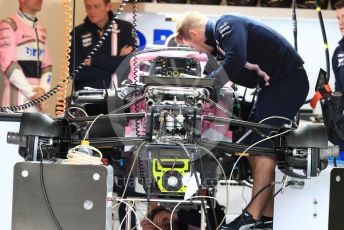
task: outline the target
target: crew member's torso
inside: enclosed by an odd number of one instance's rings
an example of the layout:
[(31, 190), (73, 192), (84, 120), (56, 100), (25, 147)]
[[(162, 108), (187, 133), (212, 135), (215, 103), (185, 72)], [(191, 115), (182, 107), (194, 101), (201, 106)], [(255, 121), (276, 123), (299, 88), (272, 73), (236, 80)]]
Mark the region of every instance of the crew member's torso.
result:
[(46, 43), (47, 38), (46, 35), (46, 31), (41, 24), (37, 21), (32, 21), (26, 18), (19, 12), (14, 15), (10, 18), (15, 22), (16, 28), (15, 33), (15, 37), (17, 46), (16, 53), (16, 58), (18, 63), (22, 68), (24, 73), (26, 77), (41, 78), (41, 63), (43, 59), (45, 53)]
[[(275, 31), (256, 20), (242, 15), (224, 15), (213, 24), (213, 31), (211, 31), (211, 26), (207, 25), (206, 36), (208, 38), (213, 36), (215, 40), (209, 42), (216, 44), (218, 49), (214, 51), (223, 59), (225, 52), (219, 52), (219, 50), (225, 51), (228, 44), (238, 51), (230, 54), (226, 61), (233, 67), (230, 68), (229, 78), (235, 83), (245, 86), (254, 87), (258, 84), (262, 85), (268, 81), (271, 83), (277, 80), (288, 76), (288, 73), (303, 65), (303, 61), (288, 41)], [(237, 33), (241, 36), (236, 36)], [(235, 45), (240, 46), (235, 48)]]

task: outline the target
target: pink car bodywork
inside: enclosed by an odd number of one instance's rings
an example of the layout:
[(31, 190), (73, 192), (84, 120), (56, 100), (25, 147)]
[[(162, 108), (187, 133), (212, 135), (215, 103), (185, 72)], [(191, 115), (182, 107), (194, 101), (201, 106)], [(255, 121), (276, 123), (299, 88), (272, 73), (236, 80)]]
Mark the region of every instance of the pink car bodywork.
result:
[[(139, 83), (139, 77), (142, 73), (139, 69), (139, 64), (143, 62), (152, 61), (157, 57), (177, 57), (192, 58), (198, 60), (203, 68), (208, 59), (206, 54), (188, 50), (179, 50), (171, 49), (173, 50), (153, 51), (149, 51), (146, 53), (141, 53), (131, 58), (130, 62), (130, 66), (131, 70), (128, 79), (133, 83)], [(229, 125), (208, 121), (201, 119), (201, 137), (216, 141), (224, 140), (231, 141), (232, 137), (232, 133), (229, 129)], [(145, 116), (139, 122), (131, 121), (128, 124), (125, 131), (125, 136), (130, 137), (137, 136), (137, 134), (144, 137), (145, 131), (145, 125), (147, 121)], [(209, 115), (227, 118), (229, 118), (229, 116), (215, 106), (205, 102), (203, 105), (201, 115)], [(130, 106), (130, 113), (143, 112), (147, 112), (147, 104), (146, 98), (135, 105)], [(225, 101), (221, 99), (217, 103), (227, 110), (232, 106), (226, 105)], [(228, 82), (226, 86), (229, 94), (232, 92), (232, 88), (228, 87), (232, 83)], [(137, 72), (135, 75), (135, 62), (137, 65)], [(135, 97), (132, 97), (132, 100), (135, 100)], [(140, 94), (135, 96), (141, 96)], [(136, 126), (138, 126), (138, 132)]]

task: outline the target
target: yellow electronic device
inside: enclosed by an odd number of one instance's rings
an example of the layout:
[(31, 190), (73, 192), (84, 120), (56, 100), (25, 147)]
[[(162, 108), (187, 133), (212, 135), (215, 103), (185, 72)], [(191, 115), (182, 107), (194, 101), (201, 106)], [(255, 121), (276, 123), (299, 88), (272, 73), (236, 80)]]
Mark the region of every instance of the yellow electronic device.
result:
[(183, 185), (182, 180), (183, 177), (186, 173), (191, 171), (190, 159), (178, 159), (166, 158), (162, 159), (158, 158), (153, 158), (152, 172), (159, 189), (161, 193), (185, 193), (187, 187)]

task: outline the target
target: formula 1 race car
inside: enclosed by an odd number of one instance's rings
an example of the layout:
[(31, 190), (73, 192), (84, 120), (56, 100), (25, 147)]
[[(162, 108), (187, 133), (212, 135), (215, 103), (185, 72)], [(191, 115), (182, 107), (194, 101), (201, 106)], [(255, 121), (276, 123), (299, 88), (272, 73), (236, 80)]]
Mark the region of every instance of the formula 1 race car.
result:
[[(207, 55), (187, 48), (162, 48), (136, 52), (129, 60), (130, 68), (128, 78), (112, 90), (85, 89), (74, 93), (70, 99), (68, 114), (63, 118), (52, 119), (42, 114), (22, 113), (21, 118), (21, 125), (19, 133), (8, 133), (8, 142), (20, 144), (20, 154), (27, 160), (36, 160), (42, 157), (37, 153), (39, 144), (45, 149), (43, 159), (65, 158), (69, 149), (77, 145), (84, 139), (89, 140), (90, 145), (99, 148), (107, 160), (114, 168), (118, 175), (138, 178), (148, 194), (176, 195), (185, 193), (186, 186), (182, 179), (193, 173), (200, 175), (198, 183), (207, 186), (213, 186), (221, 179), (249, 179), (249, 166), (243, 163), (239, 169), (229, 175), (228, 171), (232, 169), (234, 161), (243, 156), (270, 155), (276, 158), (278, 166), (285, 174), (300, 178), (309, 178), (317, 175), (325, 168), (328, 148), (326, 126), (309, 124), (298, 128), (293, 121), (281, 127), (277, 127), (245, 121), (240, 117), (240, 99), (229, 81), (223, 88), (214, 87), (214, 79), (207, 78), (203, 73), (208, 59)], [(260, 133), (263, 129), (273, 140), (273, 148), (248, 146), (240, 142), (248, 129)], [(226, 170), (220, 171), (221, 166), (225, 166)], [(89, 113), (96, 116), (85, 116)]]

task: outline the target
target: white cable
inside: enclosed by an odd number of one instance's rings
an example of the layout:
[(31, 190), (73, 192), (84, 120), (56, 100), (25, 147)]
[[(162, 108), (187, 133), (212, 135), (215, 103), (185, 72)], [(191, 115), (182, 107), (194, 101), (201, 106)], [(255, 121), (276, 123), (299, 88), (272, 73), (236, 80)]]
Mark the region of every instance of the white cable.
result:
[[(140, 152), (140, 150), (145, 143), (146, 145), (146, 142), (143, 142), (139, 147), (136, 152), (135, 155), (135, 157), (128, 175), (128, 179), (125, 186), (121, 199), (123, 199), (124, 196), (128, 185), (129, 179), (133, 170), (134, 166)], [(207, 151), (215, 160), (218, 164), (223, 174), (225, 179), (226, 179), (225, 172), (221, 164), (212, 152), (211, 152), (207, 149), (201, 146), (197, 146)], [(177, 144), (181, 146), (184, 150), (190, 159), (191, 159), (191, 157), (184, 145), (179, 142), (174, 142)], [(227, 201), (228, 203), (229, 197), (228, 188), (228, 184), (226, 184)], [(224, 222), (225, 218), (223, 218), (219, 226), (220, 227), (223, 222)], [(207, 196), (202, 197), (204, 198), (208, 197), (216, 200), (216, 198)], [(160, 228), (153, 223), (149, 220), (154, 226), (160, 229)], [(198, 198), (203, 198), (199, 196), (198, 196)], [(193, 198), (194, 197), (190, 197), (189, 199)], [(173, 211), (171, 215), (172, 217), (173, 213)], [(227, 206), (226, 209), (227, 211)], [(179, 205), (178, 203), (177, 205)]]
[(130, 170), (128, 176), (128, 178), (125, 185), (122, 195), (121, 199), (123, 199), (125, 195), (126, 190), (128, 186), (129, 180), (134, 167), (139, 154), (141, 149), (143, 145), (147, 143), (146, 141), (142, 143), (141, 143), (136, 152), (135, 153), (135, 157)]
[[(232, 168), (229, 178), (230, 181), (233, 175), (234, 170), (236, 167), (238, 163), (244, 154), (250, 149), (256, 145), (264, 141), (271, 139), (275, 137), (280, 136), (291, 131), (292, 131), (292, 128), (281, 133), (268, 137), (258, 141), (247, 148), (241, 153), (239, 157), (235, 162)], [(288, 120), (291, 121), (290, 119), (283, 117), (276, 116), (272, 116), (264, 119), (259, 122), (260, 123), (269, 119), (275, 118)]]
[(114, 215), (115, 211), (117, 211), (118, 221), (119, 219), (119, 209), (118, 209), (114, 211), (115, 208), (121, 204), (122, 203), (118, 203), (114, 205), (112, 205), (112, 229), (114, 229), (114, 225), (116, 218), (115, 220)]
[[(102, 153), (96, 148), (92, 146), (86, 145), (79, 145), (69, 150), (67, 155), (67, 159), (63, 160), (62, 163), (63, 164), (83, 165), (86, 164), (97, 165), (101, 165), (103, 164), (101, 160), (103, 157)], [(86, 153), (82, 151), (78, 151), (78, 149), (86, 149), (96, 152), (99, 156), (98, 157), (94, 156), (91, 156)]]
[[(122, 203), (125, 203), (126, 206), (131, 207), (131, 206), (123, 201), (119, 201), (119, 203), (115, 204), (117, 205), (112, 206), (112, 210), (113, 209), (118, 206)], [(121, 229), (121, 227), (123, 223), (123, 222), (125, 219), (128, 213), (129, 212), (127, 212), (120, 224), (119, 229)], [(137, 220), (138, 218), (138, 216), (136, 215)], [(116, 211), (119, 212), (119, 210)], [(136, 210), (135, 212), (137, 213)], [(132, 210), (134, 210), (133, 208)]]
[(67, 111), (68, 115), (72, 117), (73, 118), (75, 118), (75, 116), (70, 113), (69, 108)]
[(77, 107), (69, 107), (67, 111), (70, 116), (74, 118), (76, 117), (70, 113), (70, 110), (75, 109), (80, 111), (84, 113), (83, 114), (87, 117), (89, 116), (85, 110), (81, 108)]
[(219, 166), (223, 174), (226, 185), (225, 187), (226, 189), (226, 201), (225, 212), (224, 210), (225, 215), (221, 222), (220, 222), (219, 226), (223, 225), (222, 224), (225, 220), (225, 218), (229, 204), (229, 187), (227, 181), (226, 175), (224, 170), (221, 164), (212, 152), (204, 147), (200, 146), (199, 146), (200, 148), (205, 150), (209, 155), (213, 157)]
[[(139, 147), (135, 153), (135, 157), (128, 175), (128, 179), (125, 186), (121, 199), (123, 199), (124, 196), (127, 188), (128, 186), (129, 179), (131, 175), (132, 172), (141, 149), (143, 145), (147, 143), (148, 142), (143, 142)], [(197, 146), (207, 151), (215, 160), (218, 164), (224, 176), (225, 180), (226, 180), (225, 172), (221, 164), (218, 160), (214, 155), (214, 154), (207, 149), (201, 146)], [(228, 185), (227, 183), (226, 185), (227, 203), (229, 199)], [(178, 143), (184, 150), (185, 152), (185, 146), (178, 142)], [(219, 226), (224, 222), (225, 218), (223, 218)], [(211, 198), (216, 200), (217, 199), (213, 197), (209, 197)], [(186, 150), (187, 155), (190, 157), (190, 156)], [(209, 196), (205, 196), (204, 198), (208, 197)], [(193, 197), (189, 198), (190, 199)], [(202, 197), (197, 197), (200, 198)], [(227, 211), (227, 206), (226, 209)], [(228, 206), (228, 203), (227, 204)]]
[(286, 117), (280, 116), (272, 116), (265, 118), (260, 121), (259, 123), (261, 123), (267, 120), (272, 119), (280, 119), (289, 121), (295, 125), (295, 127), (298, 127), (298, 125), (292, 120)]
[[(225, 172), (221, 164), (215, 156), (211, 151), (201, 146), (197, 146), (200, 147), (202, 149), (203, 149), (212, 157), (213, 157), (219, 166), (223, 174), (225, 181), (226, 181), (226, 177)], [(181, 146), (190, 159), (191, 161), (192, 159), (190, 155), (190, 154), (186, 148), (185, 145), (179, 142), (175, 141), (174, 143), (175, 143)], [(229, 199), (228, 184), (226, 183), (226, 201), (227, 201), (225, 209), (225, 213), (227, 212), (227, 208)], [(225, 220), (225, 216), (220, 223), (219, 225), (220, 227)], [(197, 176), (196, 174), (195, 176)]]
[[(173, 230), (172, 225), (172, 218), (175, 211), (178, 206), (182, 203), (188, 200), (196, 198), (207, 198), (212, 199), (216, 201), (218, 200), (214, 197), (208, 196), (192, 196), (192, 197), (185, 199), (184, 199), (176, 204), (171, 213), (170, 220), (170, 230)], [(221, 224), (215, 229), (217, 230), (221, 227), (222, 221)], [(206, 210), (202, 210), (205, 212), (206, 212)], [(223, 221), (225, 219), (224, 217)]]
[[(140, 221), (136, 212), (131, 205), (126, 202), (122, 200), (117, 200), (120, 202), (126, 204), (126, 207), (130, 207), (128, 208), (134, 213), (136, 218), (139, 223)], [(125, 219), (124, 217), (120, 224), (119, 228), (120, 230), (122, 225), (123, 225)], [(126, 216), (128, 213), (127, 211), (127, 213)]]
[[(229, 179), (230, 181), (233, 174), (235, 168), (237, 164), (243, 155), (250, 149), (256, 145), (260, 143), (269, 139), (276, 138), (274, 137), (280, 136), (291, 131), (291, 129), (283, 132), (266, 138), (259, 141), (258, 141), (250, 146), (242, 153), (241, 154), (233, 166)], [(177, 204), (172, 211), (170, 219), (170, 226), (171, 230), (173, 230), (172, 227), (172, 218), (173, 214), (178, 206), (183, 202), (190, 199), (195, 198), (208, 198), (212, 199), (217, 200), (215, 197), (205, 196), (194, 196), (177, 203)], [(213, 157), (218, 164), (221, 170), (224, 175), (225, 180), (227, 181), (224, 170), (220, 163), (211, 151), (201, 146), (198, 146), (201, 148), (205, 150)], [(288, 120), (289, 121), (294, 122), (289, 119), (284, 117), (273, 116), (271, 117), (266, 118), (259, 122), (260, 123), (266, 120), (275, 118)], [(190, 155), (184, 145), (178, 142), (173, 142), (181, 146), (191, 160)], [(226, 209), (225, 214), (227, 210), (228, 202), (229, 198), (228, 183), (226, 182), (226, 187), (227, 202)], [(130, 176), (135, 162), (137, 158), (138, 154), (137, 153), (136, 155), (133, 164), (129, 173), (129, 177)], [(216, 229), (220, 228), (225, 218), (223, 218), (221, 222), (217, 228)], [(140, 149), (143, 145), (141, 144), (137, 152), (138, 153)], [(125, 187), (125, 192), (128, 183), (127, 183)]]
[[(118, 229), (122, 229), (122, 226), (127, 217), (129, 213), (130, 212), (126, 211), (126, 214), (123, 218), (120, 224)], [(127, 204), (125, 204), (127, 208), (128, 206), (130, 210), (134, 212), (133, 210), (135, 210), (131, 207), (133, 206), (130, 206), (130, 205), (126, 203)], [(130, 225), (131, 227), (131, 222)], [(126, 227), (128, 227), (127, 225)]]
[[(265, 118), (258, 122), (261, 123), (267, 120), (272, 119), (279, 119), (286, 120), (292, 123), (297, 127), (299, 126), (295, 123), (295, 122), (288, 118), (280, 116), (272, 116)], [(240, 137), (235, 143), (239, 143), (243, 141), (248, 135), (252, 133), (252, 129), (250, 129)]]
[(87, 131), (85, 135), (83, 140), (84, 140), (85, 142), (86, 138), (88, 138), (88, 135), (91, 128), (97, 119), (101, 116), (103, 116), (103, 114), (99, 114), (92, 122)]
[[(198, 146), (201, 148), (205, 150), (206, 150), (207, 153), (214, 158), (217, 163), (222, 171), (224, 177), (226, 182), (226, 175), (223, 168), (220, 163), (215, 156), (211, 151), (201, 146)], [(190, 155), (190, 154), (186, 148), (185, 145), (179, 142), (173, 142), (181, 146), (188, 156), (192, 162), (192, 160), (193, 160)], [(228, 184), (226, 183), (226, 201), (225, 214), (227, 211), (228, 201), (229, 199)], [(220, 227), (222, 224), (225, 220), (225, 215), (224, 217), (221, 221), (219, 225)], [(197, 175), (194, 176), (197, 177)], [(196, 169), (195, 170), (196, 172)]]
[(252, 133), (252, 129), (250, 129), (240, 137), (235, 143), (239, 144), (240, 143), (245, 139), (246, 139), (247, 136)]
[[(288, 130), (279, 134), (277, 134), (273, 136), (268, 137), (257, 142), (248, 147), (244, 152), (242, 152), (237, 160), (234, 164), (230, 175), (229, 180), (231, 180), (232, 174), (238, 162), (241, 158), (249, 149), (258, 144), (269, 139), (279, 136), (283, 134), (291, 131), (291, 129)], [(267, 120), (272, 119), (281, 119), (289, 121), (295, 124), (297, 128), (297, 124), (293, 121), (288, 118), (280, 116), (272, 116), (265, 118), (258, 122), (261, 123)], [(241, 141), (247, 137), (249, 135), (247, 135), (243, 138), (240, 138), (240, 142)], [(250, 130), (246, 133), (245, 133), (246, 135)]]
[(234, 170), (235, 169), (237, 164), (244, 154), (250, 149), (256, 145), (267, 140), (274, 138), (278, 136), (280, 136), (291, 131), (292, 131), (292, 129), (288, 129), (290, 130), (287, 130), (281, 133), (268, 137), (258, 141), (251, 145), (242, 152), (239, 157), (234, 164), (231, 171), (230, 175), (229, 180), (231, 180)]
[[(215, 162), (216, 161), (220, 168), (223, 174), (225, 181), (226, 181), (226, 177), (225, 172), (221, 164), (213, 153), (209, 150), (201, 146), (197, 146), (200, 148), (206, 151), (210, 156), (214, 158)], [(176, 143), (182, 147), (190, 159), (191, 160), (193, 160), (190, 155), (188, 151), (184, 145), (185, 144), (183, 144), (179, 142), (174, 142)], [(226, 209), (225, 211), (227, 211), (228, 202), (229, 198), (228, 185), (226, 182), (226, 193), (227, 198)], [(221, 223), (224, 221), (223, 219)], [(195, 176), (197, 176), (196, 174)]]
[[(162, 229), (151, 220), (145, 215), (147, 214), (145, 214), (139, 210), (135, 210), (135, 212), (140, 214), (142, 215), (144, 219), (146, 219), (153, 225), (157, 228), (159, 229), (157, 230), (164, 230)], [(122, 202), (120, 201), (121, 202), (116, 204), (117, 205), (112, 206), (112, 208), (116, 208), (115, 207), (120, 205), (120, 203), (125, 203), (123, 200)], [(132, 229), (134, 229), (139, 225), (140, 225), (140, 221), (139, 224), (138, 224)], [(126, 217), (125, 215), (124, 219)]]

